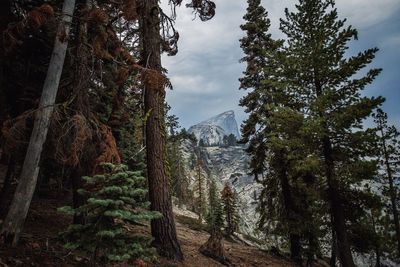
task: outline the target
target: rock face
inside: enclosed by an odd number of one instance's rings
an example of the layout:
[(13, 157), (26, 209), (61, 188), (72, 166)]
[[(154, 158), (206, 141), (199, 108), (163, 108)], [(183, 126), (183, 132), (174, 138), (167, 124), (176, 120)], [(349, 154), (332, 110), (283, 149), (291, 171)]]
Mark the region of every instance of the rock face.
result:
[(238, 140), (240, 137), (237, 124), (235, 117), (234, 111), (230, 110), (213, 117), (209, 119), (199, 123), (189, 128), (189, 133), (193, 133), (199, 141), (202, 139), (206, 145), (210, 146), (211, 145), (218, 145), (222, 144), (223, 138), (226, 134), (227, 135), (233, 134)]
[[(192, 143), (188, 142), (184, 143), (182, 147), (182, 151), (187, 163), (185, 168), (191, 182), (191, 186), (193, 189), (196, 179), (196, 170), (189, 168), (189, 159), (200, 156), (202, 163), (203, 172), (207, 179), (215, 179), (221, 191), (225, 183), (229, 183), (238, 195), (239, 201), (239, 216), (241, 219), (241, 231), (249, 235), (255, 236), (255, 229), (257, 224), (258, 216), (256, 212), (256, 197), (259, 193), (261, 186), (255, 182), (253, 177), (249, 175), (249, 158), (244, 149), (244, 146), (221, 146), (224, 135), (234, 134), (236, 138), (240, 138), (237, 125), (233, 111), (227, 111), (193, 126), (189, 128), (189, 132), (194, 133), (199, 141), (201, 138), (208, 147), (199, 147)], [(207, 185), (204, 190), (208, 190)]]
[(238, 195), (239, 203), (239, 217), (241, 218), (240, 227), (242, 232), (252, 236), (256, 236), (255, 231), (258, 219), (258, 215), (256, 212), (256, 205), (257, 207), (256, 197), (259, 193), (262, 186), (254, 181), (254, 177), (249, 175), (249, 157), (244, 150), (245, 148), (242, 146), (220, 147), (214, 146), (203, 148), (207, 157), (205, 164), (211, 171), (212, 174), (222, 188), (225, 183), (228, 183)]

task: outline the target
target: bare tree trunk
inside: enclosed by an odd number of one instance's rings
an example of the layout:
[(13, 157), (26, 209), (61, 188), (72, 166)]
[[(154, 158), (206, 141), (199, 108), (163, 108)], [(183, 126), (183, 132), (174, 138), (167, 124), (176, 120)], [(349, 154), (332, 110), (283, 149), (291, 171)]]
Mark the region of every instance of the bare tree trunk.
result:
[[(165, 144), (166, 135), (164, 123), (164, 115), (165, 87), (156, 82), (148, 83), (144, 82), (145, 86), (144, 99), (145, 111), (149, 116), (146, 122), (146, 127), (147, 169), (149, 189), (149, 197), (151, 204), (151, 209), (160, 212), (164, 217), (151, 221), (151, 229), (154, 240), (153, 244), (157, 249), (160, 255), (177, 260), (183, 260), (183, 255), (177, 237), (172, 208), (172, 202), (170, 192), (169, 183), (165, 166), (166, 149)], [(143, 1), (141, 18), (140, 19), (141, 39), (143, 47), (142, 56), (142, 60), (145, 67), (161, 73), (162, 69), (160, 52), (161, 48), (159, 8), (158, 4), (158, 0)]]
[(46, 78), (44, 83), (43, 90), (38, 110), (35, 117), (34, 127), (31, 136), (18, 185), (8, 213), (5, 219), (1, 233), (6, 244), (17, 245), (18, 240), (29, 209), (30, 204), (34, 193), (37, 182), (37, 178), (39, 170), (39, 165), (42, 149), (46, 139), (51, 117), (53, 110), (64, 63), (68, 42), (69, 29), (75, 5), (75, 0), (65, 0), (63, 5), (62, 14), (63, 12), (62, 20), (58, 28), (54, 46)]
[(212, 232), (208, 240), (199, 249), (200, 252), (204, 255), (208, 257), (212, 258), (221, 263), (227, 266), (230, 266), (230, 262), (227, 257), (224, 248), (222, 240), (222, 234), (220, 231), (212, 230)]

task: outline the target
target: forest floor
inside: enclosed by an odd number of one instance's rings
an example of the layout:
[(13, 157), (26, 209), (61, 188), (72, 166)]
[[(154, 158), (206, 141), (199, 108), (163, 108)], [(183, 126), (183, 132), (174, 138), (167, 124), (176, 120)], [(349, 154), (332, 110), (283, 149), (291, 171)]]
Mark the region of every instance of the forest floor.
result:
[[(59, 233), (66, 229), (72, 219), (57, 212), (58, 207), (65, 205), (66, 196), (58, 195), (57, 197), (35, 198), (32, 204), (21, 239), (20, 244), (15, 248), (0, 248), (0, 267), (29, 266), (51, 267), (88, 266), (84, 258), (69, 252), (63, 248), (59, 238)], [(158, 263), (141, 265), (139, 266), (160, 267), (215, 267), (223, 265), (201, 254), (197, 249), (208, 239), (209, 235), (203, 228), (202, 224), (198, 225), (193, 223), (193, 219), (180, 214), (176, 215), (178, 237), (183, 250), (185, 260), (179, 263), (160, 258)], [(287, 266), (294, 266), (294, 264), (282, 257), (275, 256), (251, 246), (238, 242), (224, 240), (224, 244), (227, 255), (232, 263), (232, 266), (242, 267)], [(140, 231), (150, 234), (148, 227), (142, 227)], [(130, 266), (135, 266), (134, 262), (129, 264), (120, 264), (119, 267)], [(62, 202), (58, 199), (64, 199)]]

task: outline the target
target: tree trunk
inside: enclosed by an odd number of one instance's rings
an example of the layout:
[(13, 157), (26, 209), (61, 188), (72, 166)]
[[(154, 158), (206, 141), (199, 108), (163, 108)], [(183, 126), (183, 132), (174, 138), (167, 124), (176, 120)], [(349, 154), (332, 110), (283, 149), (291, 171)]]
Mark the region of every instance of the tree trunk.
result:
[[(287, 218), (288, 221), (292, 221), (291, 218), (296, 212), (295, 204), (293, 199), (291, 190), (289, 182), (285, 168), (283, 163), (279, 174), (279, 178), (281, 183), (284, 206)], [(289, 237), (290, 249), (291, 259), (298, 263), (301, 263), (301, 252), (300, 235), (291, 231), (296, 229), (290, 229)], [(281, 158), (280, 162), (285, 162), (283, 155), (284, 152), (279, 152), (276, 156)], [(288, 227), (291, 228), (293, 227)]]
[(218, 231), (213, 230), (207, 242), (200, 247), (199, 250), (202, 254), (215, 260), (225, 265), (229, 266), (229, 261), (226, 256), (224, 248), (222, 241), (222, 234)]
[[(330, 263), (330, 267), (336, 267), (336, 258), (337, 244), (335, 231), (332, 226), (332, 235), (331, 254)], [(333, 225), (333, 220), (331, 215), (331, 221)]]
[(63, 14), (62, 19), (57, 31), (55, 42), (46, 78), (44, 83), (42, 95), (38, 109), (36, 113), (34, 125), (27, 151), (23, 165), (21, 174), (17, 188), (8, 213), (4, 222), (1, 234), (4, 238), (5, 244), (17, 245), (18, 240), (29, 209), (30, 204), (36, 187), (40, 158), (44, 143), (45, 143), (50, 122), (61, 76), (67, 48), (69, 31), (75, 4), (75, 0), (65, 0), (62, 9)]
[[(337, 247), (340, 261), (342, 267), (353, 267), (355, 266), (351, 252), (350, 245), (347, 235), (347, 231), (345, 221), (344, 209), (339, 188), (339, 184), (334, 173), (334, 165), (332, 145), (329, 135), (328, 126), (325, 121), (323, 125), (326, 132), (322, 139), (322, 143), (326, 177), (328, 186), (328, 197), (329, 197), (333, 228), (336, 234)], [(315, 87), (315, 92), (317, 97), (321, 96), (322, 92), (322, 85), (319, 78), (318, 68), (314, 67)], [(320, 111), (319, 115), (321, 119), (325, 118), (325, 111)]]
[(348, 240), (345, 222), (344, 208), (342, 202), (340, 195), (339, 185), (334, 176), (334, 166), (332, 156), (332, 146), (330, 141), (328, 137), (324, 137), (323, 142), (323, 151), (325, 160), (325, 164), (326, 176), (328, 184), (328, 190), (331, 208), (331, 213), (333, 220), (333, 227), (336, 234), (337, 240), (337, 247), (341, 264), (344, 267), (353, 267), (355, 266), (351, 252), (350, 245)]
[(384, 157), (386, 168), (387, 176), (389, 184), (389, 191), (391, 203), (394, 222), (396, 234), (397, 244), (397, 251), (399, 257), (400, 255), (400, 227), (398, 211), (397, 206), (397, 194), (393, 179), (392, 170), (390, 166), (390, 159), (389, 154), (387, 150), (386, 141), (383, 139), (384, 135), (383, 129), (381, 129), (381, 134), (383, 141), (382, 141)]
[[(160, 212), (164, 217), (151, 221), (151, 229), (154, 240), (153, 244), (157, 249), (160, 255), (177, 260), (183, 260), (183, 255), (177, 237), (172, 208), (172, 202), (170, 192), (169, 183), (165, 166), (166, 149), (165, 144), (166, 134), (164, 124), (164, 111), (165, 91), (164, 85), (160, 86), (157, 82), (147, 83), (144, 80), (144, 101), (145, 111), (149, 116), (146, 122), (146, 140), (147, 170), (149, 189), (149, 197), (151, 204), (151, 209)], [(161, 49), (159, 8), (157, 0), (143, 1), (141, 18), (140, 19), (141, 39), (143, 47), (142, 56), (142, 61), (145, 67), (156, 71), (161, 74), (162, 68), (160, 51)]]

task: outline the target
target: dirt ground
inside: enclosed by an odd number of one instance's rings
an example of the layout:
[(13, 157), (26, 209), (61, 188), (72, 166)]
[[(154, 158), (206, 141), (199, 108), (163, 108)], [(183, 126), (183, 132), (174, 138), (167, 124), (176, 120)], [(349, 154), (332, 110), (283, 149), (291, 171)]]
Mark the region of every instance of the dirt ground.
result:
[[(24, 232), (21, 236), (21, 242), (17, 248), (0, 248), (0, 267), (29, 266), (36, 267), (54, 267), (87, 266), (84, 259), (64, 249), (59, 241), (58, 234), (65, 229), (71, 223), (71, 218), (62, 215), (57, 212), (58, 207), (65, 205), (63, 202), (53, 198), (43, 199), (41, 197), (39, 202), (37, 198), (33, 201), (27, 220)], [(141, 265), (139, 266), (176, 267), (215, 267), (223, 265), (201, 254), (198, 249), (208, 238), (208, 233), (202, 230), (196, 231), (183, 224), (177, 222), (177, 227), (178, 237), (183, 250), (185, 260), (181, 262), (168, 261), (160, 257), (157, 263)], [(270, 255), (254, 247), (228, 241), (224, 241), (224, 245), (228, 256), (233, 266), (242, 267), (287, 266), (294, 266), (292, 263), (282, 258)], [(134, 266), (137, 264), (131, 263), (118, 264), (119, 267), (130, 266)], [(149, 228), (144, 228), (139, 231), (149, 233)], [(62, 200), (68, 197), (61, 196)]]
[[(195, 267), (216, 267), (225, 266), (210, 258), (206, 257), (199, 252), (198, 249), (201, 245), (207, 241), (209, 234), (203, 231), (195, 231), (179, 223), (177, 223), (178, 238), (182, 247), (185, 259), (182, 263), (173, 263), (166, 261), (160, 263), (166, 265), (157, 265), (160, 266)], [(287, 260), (270, 255), (254, 247), (251, 247), (243, 244), (235, 243), (224, 240), (224, 245), (227, 255), (233, 266), (242, 267), (260, 267), (269, 266), (273, 267), (286, 266), (296, 266)], [(168, 262), (172, 265), (167, 265)]]

